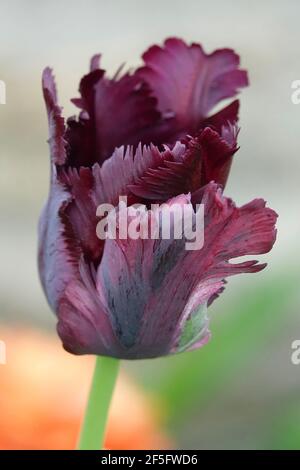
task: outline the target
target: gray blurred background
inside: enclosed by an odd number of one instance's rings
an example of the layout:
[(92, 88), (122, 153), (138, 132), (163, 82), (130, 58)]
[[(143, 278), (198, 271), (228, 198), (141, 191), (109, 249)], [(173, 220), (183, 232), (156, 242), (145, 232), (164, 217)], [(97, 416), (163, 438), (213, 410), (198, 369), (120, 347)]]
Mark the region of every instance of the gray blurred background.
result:
[[(130, 66), (139, 65), (141, 53), (152, 43), (161, 43), (167, 36), (178, 36), (188, 41), (201, 42), (208, 53), (219, 47), (232, 47), (241, 55), (242, 67), (249, 70), (250, 87), (241, 93), (239, 152), (235, 157), (226, 192), (240, 205), (256, 197), (262, 197), (279, 213), (278, 240), (272, 252), (260, 258), (269, 262), (268, 269), (257, 275), (246, 275), (230, 281), (225, 293), (212, 308), (212, 331), (218, 327), (218, 318), (248, 307), (249, 302), (253, 302), (257, 291), (264, 301), (264, 289), (271, 299), (264, 311), (269, 307), (269, 318), (258, 355), (235, 371), (231, 378), (223, 377), (214, 399), (199, 403), (195, 395), (191, 411), (185, 411), (179, 426), (176, 419), (171, 419), (168, 425), (180, 446), (199, 448), (256, 448), (283, 446), (283, 438), (276, 434), (273, 419), (289, 423), (291, 397), (297, 413), (300, 384), (300, 367), (290, 365), (291, 341), (300, 338), (299, 246), (300, 228), (299, 205), (300, 151), (300, 106), (291, 103), (291, 82), (300, 78), (300, 3), (296, 0), (287, 2), (271, 0), (259, 1), (146, 0), (98, 0), (74, 1), (2, 0), (0, 4), (0, 79), (7, 83), (7, 105), (0, 105), (0, 209), (1, 213), (0, 318), (2, 322), (27, 324), (54, 329), (55, 321), (46, 303), (39, 284), (36, 266), (36, 226), (39, 213), (48, 191), (49, 163), (47, 143), (47, 124), (40, 83), (43, 68), (49, 65), (54, 68), (60, 101), (66, 117), (77, 112), (69, 100), (76, 96), (80, 78), (87, 70), (90, 57), (97, 52), (103, 53), (103, 65), (112, 74), (123, 61)], [(126, 366), (149, 389), (162, 385), (160, 371), (180, 368), (182, 359), (169, 359)], [(250, 345), (240, 353), (241, 361), (257, 350), (255, 330), (244, 337)], [(273, 327), (272, 312), (279, 308), (276, 331), (269, 335)], [(190, 357), (204, 360), (208, 354), (191, 353)], [(215, 333), (212, 341), (216, 347), (221, 332)], [(279, 298), (272, 305), (273, 291)], [(260, 330), (258, 317), (256, 329)]]

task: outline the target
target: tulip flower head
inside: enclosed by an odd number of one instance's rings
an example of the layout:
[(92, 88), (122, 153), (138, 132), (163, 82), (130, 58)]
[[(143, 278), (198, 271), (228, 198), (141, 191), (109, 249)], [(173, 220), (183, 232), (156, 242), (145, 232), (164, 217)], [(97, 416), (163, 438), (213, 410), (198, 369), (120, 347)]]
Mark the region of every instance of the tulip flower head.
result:
[[(188, 45), (180, 39), (170, 38), (161, 47), (153, 46), (143, 54), (144, 64), (134, 72), (124, 74), (121, 69), (110, 79), (99, 66), (100, 55), (91, 59), (90, 72), (81, 79), (79, 90), (81, 97), (71, 100), (80, 110), (79, 116), (64, 121), (58, 103), (53, 75), (49, 67), (43, 73), (43, 89), (49, 122), (51, 165), (51, 183), (49, 197), (40, 219), (39, 230), (39, 267), (42, 284), (48, 300), (58, 319), (57, 329), (66, 350), (75, 354), (96, 354), (128, 359), (152, 358), (202, 347), (210, 337), (207, 308), (223, 290), (226, 277), (234, 274), (258, 272), (266, 266), (253, 261), (230, 263), (231, 259), (245, 255), (254, 255), (268, 252), (274, 244), (276, 214), (259, 198), (239, 208), (223, 194), (233, 157), (237, 150), (239, 101), (235, 100), (218, 112), (213, 111), (224, 99), (232, 98), (248, 84), (247, 73), (239, 68), (239, 57), (232, 49), (221, 49), (207, 55), (199, 44)], [(162, 237), (159, 229), (154, 237), (121, 237), (118, 224), (115, 238), (100, 239), (97, 235), (97, 208), (104, 203), (116, 208), (120, 197), (126, 197), (128, 206), (125, 210), (128, 222), (140, 227), (153, 216), (158, 222), (167, 206), (173, 215), (178, 208), (185, 207), (195, 218), (197, 204), (203, 207), (203, 243), (200, 249), (186, 250), (186, 235), (182, 227), (182, 237)], [(155, 209), (151, 213), (129, 215), (130, 207), (138, 204), (148, 208), (154, 203)]]

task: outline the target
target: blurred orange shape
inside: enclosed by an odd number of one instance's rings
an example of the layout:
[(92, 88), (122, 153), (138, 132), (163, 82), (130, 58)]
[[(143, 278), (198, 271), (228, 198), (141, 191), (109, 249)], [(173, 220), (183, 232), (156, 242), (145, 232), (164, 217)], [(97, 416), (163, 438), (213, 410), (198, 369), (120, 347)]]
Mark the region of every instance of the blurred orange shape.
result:
[[(64, 352), (56, 338), (46, 334), (26, 329), (14, 329), (0, 328), (0, 339), (5, 342), (7, 353), (7, 365), (0, 365), (0, 449), (75, 449), (85, 407), (93, 369), (94, 359), (90, 357), (76, 357)], [(162, 449), (171, 447), (170, 439), (160, 430), (159, 406), (122, 372), (118, 380), (111, 407), (105, 447), (109, 449)]]

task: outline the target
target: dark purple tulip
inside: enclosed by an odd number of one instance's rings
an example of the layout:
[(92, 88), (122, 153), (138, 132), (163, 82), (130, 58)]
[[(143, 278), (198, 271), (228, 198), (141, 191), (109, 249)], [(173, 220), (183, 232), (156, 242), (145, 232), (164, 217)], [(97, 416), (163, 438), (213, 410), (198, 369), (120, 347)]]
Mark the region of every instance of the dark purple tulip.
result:
[[(239, 68), (239, 58), (231, 49), (222, 49), (207, 55), (199, 44), (186, 45), (181, 39), (167, 39), (163, 47), (153, 46), (143, 55), (144, 65), (133, 73), (118, 73), (110, 80), (99, 66), (99, 55), (92, 59), (90, 72), (80, 81), (80, 97), (71, 101), (81, 110), (78, 118), (72, 117), (65, 123), (58, 105), (54, 80), (50, 68), (43, 72), (43, 88), (49, 121), (51, 164), (51, 186), (48, 201), (41, 216), (39, 228), (39, 266), (42, 283), (48, 300), (58, 319), (58, 332), (66, 349), (75, 354), (95, 354), (131, 359), (155, 357), (197, 348), (209, 340), (208, 320), (205, 308), (224, 290), (225, 277), (240, 273), (258, 272), (266, 266), (253, 261), (231, 264), (229, 260), (243, 255), (267, 253), (274, 244), (276, 214), (258, 198), (240, 208), (222, 194), (237, 145), (237, 119), (239, 103), (235, 100), (217, 113), (213, 114), (214, 107), (224, 99), (234, 97), (241, 88), (247, 85), (247, 73)], [(101, 203), (117, 204), (120, 195), (126, 195), (130, 203), (189, 204), (192, 208), (197, 202), (205, 205), (205, 241), (203, 249), (192, 251), (185, 250), (184, 240), (120, 239), (101, 241), (96, 234), (97, 219), (96, 208)]]

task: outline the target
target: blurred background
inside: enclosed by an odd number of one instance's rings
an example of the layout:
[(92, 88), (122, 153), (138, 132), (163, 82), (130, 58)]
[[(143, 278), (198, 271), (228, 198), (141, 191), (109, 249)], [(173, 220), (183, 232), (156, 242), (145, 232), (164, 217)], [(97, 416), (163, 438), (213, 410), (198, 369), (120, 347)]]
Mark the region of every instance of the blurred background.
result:
[(87, 70), (90, 57), (97, 52), (103, 53), (103, 65), (112, 74), (123, 61), (130, 66), (139, 65), (141, 52), (153, 43), (161, 43), (166, 37), (176, 35), (188, 41), (201, 42), (207, 52), (222, 47), (232, 47), (241, 55), (242, 67), (248, 69), (251, 86), (241, 94), (239, 151), (235, 158), (226, 191), (239, 205), (261, 196), (279, 213), (278, 238), (273, 251), (260, 259), (269, 263), (268, 268), (256, 275), (244, 275), (230, 280), (224, 294), (210, 308), (212, 337), (209, 344), (199, 351), (157, 360), (124, 363), (112, 409), (106, 446), (110, 448), (261, 449), (300, 449), (300, 367), (291, 363), (291, 342), (300, 338), (299, 240), (300, 234), (299, 194), (300, 158), (300, 106), (291, 102), (291, 82), (300, 78), (300, 3), (296, 0), (285, 2), (277, 0), (249, 1), (155, 0), (98, 0), (74, 1), (2, 0), (0, 6), (0, 79), (5, 81), (7, 89), (7, 105), (0, 105), (0, 211), (1, 215), (0, 246), (0, 340), (7, 342), (7, 364), (0, 367), (0, 448), (72, 448), (75, 444), (91, 374), (92, 358), (74, 358), (63, 351), (55, 332), (55, 319), (46, 302), (39, 283), (36, 266), (37, 220), (48, 191), (49, 166), (46, 116), (40, 85), (42, 69), (48, 65), (54, 68), (60, 100), (66, 117), (77, 112), (69, 100), (77, 95), (79, 79)]

